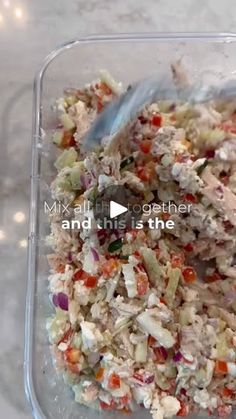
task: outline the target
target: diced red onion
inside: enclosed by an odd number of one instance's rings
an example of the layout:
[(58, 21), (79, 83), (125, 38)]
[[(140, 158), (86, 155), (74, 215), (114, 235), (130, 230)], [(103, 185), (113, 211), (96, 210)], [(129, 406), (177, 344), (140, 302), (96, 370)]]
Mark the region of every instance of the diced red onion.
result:
[(145, 377), (145, 381), (143, 381), (147, 384), (150, 384), (154, 382), (154, 375), (149, 375), (151, 376)]
[(180, 351), (179, 351), (175, 353), (173, 357), (173, 361), (176, 362), (182, 361), (180, 360), (184, 357), (183, 356)]
[(69, 252), (67, 258), (69, 263), (73, 262), (72, 261), (72, 254), (73, 253)]
[(100, 237), (106, 237), (107, 236), (107, 232), (106, 229), (99, 229), (97, 232), (97, 236)]
[(68, 302), (68, 297), (65, 293), (61, 292), (57, 294), (58, 304), (58, 305), (62, 310), (67, 311), (68, 311), (69, 301)]
[(144, 373), (140, 374), (142, 373), (134, 373), (133, 378), (138, 381), (144, 384), (151, 384), (154, 380), (154, 375), (152, 374)]
[(91, 183), (91, 180), (88, 174), (81, 174), (80, 179), (81, 184), (83, 189), (88, 189)]
[(99, 259), (99, 255), (97, 251), (95, 251), (97, 250), (91, 247), (91, 251), (95, 262), (99, 261), (100, 257)]
[(180, 393), (181, 395), (186, 396), (187, 394), (187, 392), (185, 388), (181, 388)]

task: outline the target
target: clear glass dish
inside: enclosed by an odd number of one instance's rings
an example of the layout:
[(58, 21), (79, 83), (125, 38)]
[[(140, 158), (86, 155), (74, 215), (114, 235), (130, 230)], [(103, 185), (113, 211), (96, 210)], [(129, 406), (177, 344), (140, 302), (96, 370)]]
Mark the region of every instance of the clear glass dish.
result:
[[(55, 126), (55, 119), (53, 115), (52, 106), (56, 98), (60, 97), (65, 87), (81, 86), (97, 77), (100, 69), (107, 69), (116, 80), (120, 80), (126, 85), (147, 76), (152, 75), (156, 71), (162, 71), (168, 69), (173, 60), (181, 58), (193, 80), (197, 81), (199, 77), (203, 75), (206, 82), (234, 78), (236, 70), (236, 57), (235, 50), (236, 34), (183, 34), (137, 34), (90, 37), (79, 39), (64, 45), (51, 53), (44, 62), (36, 78), (34, 92), (34, 113), (32, 147), (31, 194), (31, 206), (28, 264), (28, 285), (26, 305), (25, 348), (25, 387), (27, 396), (31, 405), (33, 416), (38, 419), (73, 419), (78, 418), (93, 419), (98, 413), (81, 406), (74, 402), (69, 388), (57, 374), (53, 367), (45, 325), (46, 319), (50, 313), (51, 309), (48, 297), (47, 286), (48, 267), (46, 257), (48, 249), (45, 245), (44, 240), (49, 231), (48, 217), (43, 213), (43, 201), (50, 198), (49, 185), (54, 175), (53, 162), (55, 158), (55, 148), (50, 145), (49, 139), (51, 131)], [(148, 416), (143, 408), (129, 417), (141, 419)], [(111, 414), (104, 412), (101, 416), (118, 418), (119, 414)]]

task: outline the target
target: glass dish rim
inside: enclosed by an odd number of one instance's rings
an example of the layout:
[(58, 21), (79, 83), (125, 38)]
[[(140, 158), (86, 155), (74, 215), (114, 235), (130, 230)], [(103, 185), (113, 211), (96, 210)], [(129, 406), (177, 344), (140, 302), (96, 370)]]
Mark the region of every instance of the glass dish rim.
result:
[(47, 69), (53, 60), (68, 49), (70, 49), (80, 44), (124, 42), (156, 42), (179, 41), (196, 41), (229, 42), (236, 41), (236, 33), (230, 32), (159, 32), (145, 33), (120, 33), (96, 35), (89, 35), (66, 42), (57, 47), (46, 56), (35, 75), (33, 91), (33, 109), (31, 151), (30, 199), (29, 220), (28, 253), (27, 286), (26, 297), (25, 320), (25, 336), (24, 359), (24, 383), (25, 393), (30, 406), (32, 414), (35, 419), (47, 419), (42, 410), (35, 392), (32, 369), (33, 365), (32, 359), (33, 339), (34, 301), (34, 295), (36, 280), (36, 271), (37, 263), (36, 259), (37, 251), (38, 212), (39, 182), (38, 171), (40, 167), (40, 156), (37, 145), (41, 135), (41, 114), (42, 84), (44, 75)]

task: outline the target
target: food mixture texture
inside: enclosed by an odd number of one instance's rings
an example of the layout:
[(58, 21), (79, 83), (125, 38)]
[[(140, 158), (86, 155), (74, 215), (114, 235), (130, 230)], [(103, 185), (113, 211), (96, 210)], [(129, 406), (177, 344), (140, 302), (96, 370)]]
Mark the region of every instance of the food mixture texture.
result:
[[(66, 231), (61, 226), (62, 214), (50, 215), (51, 233), (46, 242), (54, 250), (48, 257), (50, 267), (49, 292), (54, 314), (47, 321), (47, 328), (54, 358), (68, 385), (72, 387), (77, 402), (98, 410), (132, 412), (144, 408), (151, 412), (153, 419), (171, 418), (177, 416), (185, 417), (195, 413), (231, 418), (236, 399), (236, 269), (235, 263), (236, 235), (236, 100), (218, 100), (202, 104), (162, 101), (148, 105), (117, 135), (103, 139), (101, 148), (84, 153), (83, 144), (86, 134), (99, 113), (122, 93), (122, 86), (114, 81), (107, 72), (102, 72), (99, 79), (80, 89), (68, 89), (55, 105), (59, 123), (53, 139), (59, 154), (55, 164), (57, 172), (51, 186), (52, 198), (60, 201), (73, 209), (78, 205), (90, 203), (91, 209), (77, 215), (79, 220), (92, 219), (92, 228)], [(174, 229), (151, 229), (145, 224), (146, 214), (142, 215), (144, 229), (97, 229), (93, 206), (97, 196), (110, 185), (128, 186), (143, 204), (190, 204), (191, 210), (185, 213), (164, 210), (158, 215), (161, 220), (174, 220)], [(148, 217), (156, 218), (156, 214), (150, 213)]]

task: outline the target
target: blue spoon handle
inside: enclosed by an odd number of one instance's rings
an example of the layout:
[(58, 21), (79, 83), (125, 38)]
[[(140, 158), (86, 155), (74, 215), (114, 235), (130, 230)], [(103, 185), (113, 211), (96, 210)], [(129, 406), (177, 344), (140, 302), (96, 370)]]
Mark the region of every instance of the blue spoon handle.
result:
[(220, 86), (211, 86), (207, 87), (200, 84), (191, 86), (180, 87), (176, 86), (171, 77), (164, 75), (158, 79), (152, 78), (146, 79), (136, 84), (130, 89), (106, 107), (102, 113), (96, 119), (88, 133), (84, 143), (85, 150), (99, 146), (103, 138), (107, 136), (112, 136), (118, 132), (130, 121), (135, 118), (136, 114), (146, 105), (159, 100), (170, 100), (175, 103), (181, 101), (195, 104), (207, 102), (214, 99), (228, 99), (236, 97), (236, 82), (232, 80)]

